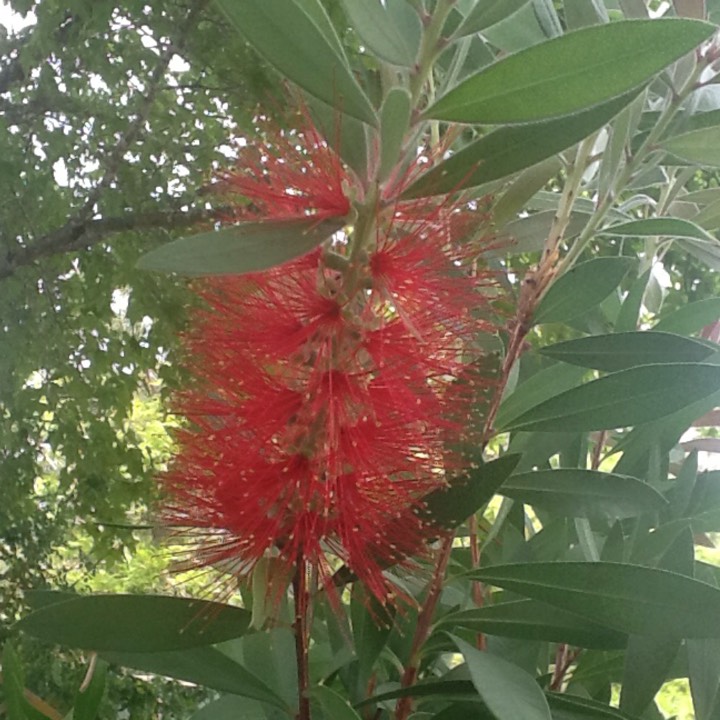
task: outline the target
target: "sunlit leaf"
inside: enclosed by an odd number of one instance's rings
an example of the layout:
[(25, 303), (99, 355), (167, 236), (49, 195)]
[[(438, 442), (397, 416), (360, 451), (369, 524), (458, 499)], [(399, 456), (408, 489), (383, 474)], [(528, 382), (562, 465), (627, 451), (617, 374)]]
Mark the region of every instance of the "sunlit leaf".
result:
[[(217, 0), (218, 4), (238, 32), (277, 70), (308, 92), (343, 112), (373, 125), (378, 121), (367, 97), (356, 81), (342, 54), (339, 41), (320, 3), (301, 3), (294, 0), (274, 0), (270, 2), (247, 2), (235, 0)], [(308, 9), (309, 4), (317, 5), (312, 13)]]
[(460, 627), (492, 635), (515, 638), (530, 641), (562, 642), (581, 647), (600, 649), (620, 649), (626, 646), (628, 638), (625, 634), (606, 628), (567, 612), (533, 600), (518, 600), (498, 603), (480, 608), (452, 613), (443, 617), (437, 629), (448, 629)]
[(477, 2), (454, 34), (455, 38), (479, 32), (507, 18), (516, 12), (530, 0), (486, 0), (482, 2)]
[(533, 677), (517, 666), (499, 657), (486, 652), (481, 652), (456, 636), (453, 640), (465, 659), (472, 681), (483, 702), (498, 720), (551, 720), (550, 710), (544, 695)]
[(568, 611), (623, 632), (641, 635), (671, 632), (687, 638), (701, 638), (720, 637), (720, 624), (716, 623), (720, 612), (720, 589), (686, 576), (655, 568), (621, 563), (593, 562), (537, 562), (492, 566), (473, 572), (472, 576), (486, 583), (504, 588)]
[(423, 175), (407, 189), (403, 196), (410, 198), (444, 193), (475, 186), (501, 178), (540, 162), (573, 145), (604, 125), (638, 94), (634, 91), (589, 110), (565, 117), (519, 126), (502, 127), (482, 137), (445, 160)]
[(634, 258), (619, 256), (595, 258), (575, 266), (555, 281), (541, 300), (533, 318), (535, 323), (565, 322), (586, 313), (605, 299), (621, 282), (629, 270), (636, 262)]
[(701, 342), (670, 333), (648, 331), (646, 332), (630, 332), (588, 336), (543, 347), (538, 351), (542, 354), (563, 362), (609, 372), (621, 370), (640, 365), (675, 362), (700, 362), (711, 356), (716, 351), (710, 343)]
[(720, 126), (714, 126), (691, 131), (665, 140), (660, 143), (661, 147), (678, 158), (691, 164), (706, 167), (720, 167)]
[(327, 239), (343, 225), (341, 221), (319, 221), (309, 218), (300, 220), (240, 223), (214, 231), (177, 239), (159, 247), (142, 256), (137, 265), (139, 269), (193, 276), (239, 274), (264, 270), (305, 254)]
[(545, 432), (602, 430), (641, 424), (668, 415), (697, 401), (720, 389), (720, 366), (696, 363), (671, 363), (662, 365), (644, 365), (608, 375), (562, 393), (534, 407), (507, 423), (503, 430), (532, 430)]
[(425, 112), (428, 118), (461, 122), (494, 124), (531, 122), (581, 111), (622, 94), (645, 83), (669, 64), (681, 57), (713, 34), (715, 27), (699, 20), (662, 20), (619, 22), (584, 28), (534, 46), (503, 59), (469, 78), (441, 98)]
[(420, 39), (422, 28), (419, 16), (409, 4), (404, 3), (408, 10), (404, 18), (406, 23), (411, 23), (413, 27), (406, 29), (397, 23), (398, 15), (392, 15), (380, 0), (367, 0), (363, 2), (352, 0), (342, 0), (342, 4), (352, 25), (365, 45), (373, 52), (381, 58), (392, 64), (409, 67), (415, 65), (419, 44), (414, 38)]
[(213, 602), (158, 595), (88, 595), (47, 605), (31, 613), (16, 623), (15, 627), (46, 642), (97, 651), (140, 652), (156, 652), (208, 645), (241, 636), (248, 630), (250, 613), (240, 608)]
[(513, 475), (504, 482), (499, 491), (502, 495), (555, 513), (572, 517), (606, 517), (615, 518), (632, 517), (643, 513), (662, 509), (667, 504), (663, 496), (645, 482), (632, 477), (576, 468), (560, 468), (551, 470), (540, 470)]

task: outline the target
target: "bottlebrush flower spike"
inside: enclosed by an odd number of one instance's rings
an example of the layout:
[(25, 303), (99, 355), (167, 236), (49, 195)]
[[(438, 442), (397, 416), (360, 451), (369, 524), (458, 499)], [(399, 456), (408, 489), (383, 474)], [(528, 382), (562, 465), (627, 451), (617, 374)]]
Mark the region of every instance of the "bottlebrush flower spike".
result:
[[(446, 484), (447, 473), (461, 464), (446, 448), (468, 431), (466, 417), (473, 390), (467, 363), (477, 357), (476, 336), (484, 328), (475, 311), (485, 300), (478, 288), (487, 278), (462, 268), (454, 235), (456, 210), (443, 204), (426, 206), (424, 217), (417, 208), (389, 207), (392, 218), (384, 227), (378, 215), (379, 231), (368, 247), (356, 252), (352, 238), (262, 273), (209, 278), (196, 285), (206, 307), (196, 312), (186, 340), (187, 364), (196, 381), (176, 398), (176, 408), (190, 420), (179, 436), (180, 451), (164, 479), (168, 500), (163, 513), (166, 523), (194, 537), (191, 565), (229, 564), (240, 575), (248, 575), (262, 558), (276, 557), (286, 576), (301, 562), (315, 567), (328, 588), (339, 563), (345, 563), (381, 602), (391, 601), (399, 592), (383, 571), (421, 551), (429, 532), (417, 511), (428, 493)], [(274, 138), (275, 155), (259, 151), (261, 176), (229, 175), (224, 179), (269, 218), (347, 215), (350, 203), (337, 195), (348, 182), (339, 161), (313, 131), (303, 131), (304, 147)]]
[(260, 119), (260, 128), (267, 140), (244, 146), (240, 151), (237, 170), (221, 174), (221, 187), (231, 193), (250, 199), (253, 205), (238, 210), (237, 219), (259, 218), (276, 220), (315, 217), (319, 220), (346, 216), (351, 208), (343, 187), (349, 183), (342, 162), (313, 125), (305, 112), (301, 128), (282, 130), (273, 126), (269, 121)]

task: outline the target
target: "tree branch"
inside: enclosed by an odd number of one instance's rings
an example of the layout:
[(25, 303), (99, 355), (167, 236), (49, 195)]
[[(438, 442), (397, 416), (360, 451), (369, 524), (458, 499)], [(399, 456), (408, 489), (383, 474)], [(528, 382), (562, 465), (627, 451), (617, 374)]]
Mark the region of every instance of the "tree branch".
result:
[(195, 3), (180, 29), (177, 42), (169, 42), (160, 54), (158, 62), (147, 81), (147, 92), (139, 106), (135, 118), (120, 138), (105, 167), (105, 173), (90, 193), (85, 202), (75, 217), (69, 221), (69, 225), (82, 225), (93, 214), (95, 205), (99, 200), (103, 192), (116, 178), (124, 156), (130, 147), (141, 135), (144, 126), (160, 88), (160, 84), (166, 73), (170, 62), (174, 55), (182, 50), (191, 30), (195, 28), (198, 16), (209, 0)]
[(82, 205), (64, 225), (27, 244), (6, 250), (5, 258), (0, 259), (0, 280), (11, 276), (19, 267), (28, 265), (39, 258), (93, 245), (108, 235), (120, 231), (154, 227), (181, 227), (217, 217), (220, 211), (169, 212), (156, 212), (116, 218), (93, 218), (98, 203), (103, 193), (116, 179), (126, 152), (141, 135), (173, 56), (181, 51), (190, 33), (196, 26), (198, 16), (209, 0), (203, 0), (194, 4), (178, 32), (178, 39), (167, 44), (159, 55), (158, 61), (146, 83), (147, 91), (139, 104), (134, 118), (120, 138), (105, 164), (104, 173), (98, 183), (89, 193)]
[(231, 214), (231, 209), (226, 206), (212, 209), (176, 210), (158, 210), (113, 217), (86, 220), (81, 224), (69, 222), (59, 228), (48, 233), (27, 246), (18, 245), (15, 249), (5, 250), (5, 256), (0, 262), (0, 280), (6, 279), (14, 274), (18, 268), (30, 265), (38, 259), (79, 249), (91, 247), (111, 235), (122, 232), (161, 228), (173, 230), (214, 221)]

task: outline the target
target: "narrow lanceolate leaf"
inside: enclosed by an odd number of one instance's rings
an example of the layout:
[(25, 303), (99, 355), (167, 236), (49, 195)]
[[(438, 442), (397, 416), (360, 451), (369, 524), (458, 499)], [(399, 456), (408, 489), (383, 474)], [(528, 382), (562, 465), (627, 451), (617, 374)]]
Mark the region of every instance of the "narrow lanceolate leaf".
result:
[(471, 470), (463, 476), (452, 481), (448, 487), (434, 491), (424, 498), (423, 507), (417, 511), (427, 523), (442, 530), (449, 530), (458, 526), (490, 500), (518, 464), (521, 456), (512, 454), (502, 457)]
[(416, 61), (418, 46), (410, 40), (420, 36), (422, 31), (420, 18), (412, 7), (408, 5), (409, 11), (406, 16), (406, 22), (411, 23), (415, 26), (407, 30), (397, 26), (397, 15), (393, 16), (379, 0), (368, 0), (364, 2), (356, 2), (356, 0), (342, 0), (342, 5), (352, 25), (365, 45), (376, 55), (389, 63), (400, 66), (412, 67)]
[(402, 87), (394, 87), (388, 92), (381, 109), (381, 156), (380, 178), (385, 180), (397, 165), (404, 137), (408, 129), (412, 107), (411, 96), (408, 90)]
[(636, 478), (591, 470), (562, 468), (551, 470), (542, 470), (522, 473), (509, 477), (499, 490), (501, 494), (524, 503), (562, 515), (573, 517), (597, 517), (620, 518), (633, 517), (645, 512), (659, 510), (668, 505), (663, 496), (646, 483)]
[(362, 720), (361, 716), (354, 710), (347, 699), (329, 687), (323, 685), (319, 685), (310, 689), (309, 694), (310, 698), (318, 703), (322, 709), (324, 717), (336, 720)]
[(715, 322), (720, 315), (720, 297), (711, 297), (681, 306), (680, 308), (662, 317), (653, 328), (656, 331), (679, 333), (685, 335), (696, 333), (709, 324)]
[(578, 366), (610, 372), (622, 370), (641, 365), (669, 363), (701, 362), (717, 351), (711, 344), (694, 340), (670, 333), (650, 331), (644, 332), (622, 332), (613, 334), (588, 336), (540, 348), (540, 353), (556, 360)]
[(215, 231), (182, 238), (163, 245), (142, 256), (136, 267), (143, 269), (192, 276), (239, 274), (264, 270), (305, 254), (327, 239), (343, 225), (341, 221), (318, 221), (311, 218), (306, 219), (268, 222), (251, 222), (241, 223)]
[(455, 32), (453, 37), (461, 37), (479, 32), (498, 23), (516, 12), (530, 0), (485, 0), (476, 3)]
[(162, 652), (103, 652), (102, 657), (114, 664), (140, 671), (173, 678), (215, 690), (253, 699), (287, 710), (286, 704), (267, 684), (215, 647), (205, 646)]
[(624, 223), (604, 228), (601, 234), (620, 236), (643, 237), (650, 237), (661, 236), (673, 238), (685, 238), (711, 242), (717, 242), (715, 238), (698, 224), (681, 218), (658, 217)]
[(242, 0), (216, 0), (231, 23), (250, 45), (282, 74), (310, 93), (341, 111), (375, 126), (377, 120), (372, 105), (360, 87), (341, 53), (341, 46), (319, 2), (311, 13), (305, 7), (306, 3), (300, 3), (293, 0), (274, 0), (270, 2), (246, 2)]
[(712, 720), (717, 717), (720, 710), (720, 641), (716, 639), (708, 639), (704, 640), (691, 640), (686, 643), (688, 656), (688, 673), (695, 715), (696, 720)]
[(536, 324), (544, 323), (565, 322), (581, 315), (593, 309), (609, 295), (621, 282), (629, 270), (636, 262), (634, 258), (620, 256), (596, 258), (575, 266), (555, 281), (540, 302), (533, 319)]
[(545, 695), (552, 711), (554, 720), (637, 720), (612, 707), (600, 702), (582, 697), (568, 694), (550, 692)]
[(599, 650), (622, 649), (627, 645), (627, 635), (596, 624), (586, 619), (551, 606), (534, 600), (517, 600), (454, 613), (444, 616), (437, 629), (460, 627), (492, 635), (516, 638), (528, 641), (562, 642), (575, 646)]
[[(447, 698), (467, 695), (469, 700), (475, 700), (477, 693), (471, 681), (466, 679), (443, 679), (437, 680), (421, 681), (412, 686), (383, 692), (356, 703), (355, 707), (360, 708), (368, 705), (409, 696), (416, 698), (425, 697), (443, 697)], [(464, 666), (460, 666), (443, 676), (451, 678), (458, 675), (458, 669), (464, 670)]]
[(440, 194), (475, 186), (504, 177), (542, 161), (572, 146), (607, 123), (635, 97), (638, 92), (634, 91), (589, 110), (561, 118), (519, 126), (503, 127), (480, 138), (438, 165), (420, 178), (404, 192), (404, 197), (411, 198)]
[(542, 691), (533, 677), (517, 666), (495, 655), (480, 651), (459, 638), (451, 637), (464, 658), (472, 681), (483, 702), (497, 720), (552, 720), (549, 707)]
[(248, 630), (250, 613), (242, 609), (218, 603), (166, 596), (144, 595), (94, 595), (82, 596), (45, 606), (24, 617), (15, 627), (44, 641), (88, 650), (128, 652), (155, 652), (207, 645), (242, 636)]
[(536, 373), (519, 385), (508, 397), (504, 398), (496, 418), (496, 425), (500, 427), (507, 425), (509, 421), (517, 417), (531, 408), (565, 391), (577, 386), (587, 374), (585, 370), (562, 363), (556, 363)]
[(670, 632), (686, 638), (720, 637), (720, 589), (686, 576), (655, 568), (621, 563), (593, 562), (537, 562), (493, 566), (472, 573), (472, 577), (549, 604), (625, 633), (641, 635)]
[(72, 716), (72, 720), (96, 720), (98, 716), (98, 711), (104, 695), (105, 689), (108, 665), (104, 660), (96, 660), (92, 670), (92, 674), (89, 683), (83, 683), (83, 686), (76, 695)]
[(425, 112), (427, 118), (460, 122), (493, 124), (530, 122), (570, 114), (604, 102), (644, 84), (669, 64), (693, 49), (715, 31), (714, 26), (704, 22), (688, 20), (653, 20), (649, 21), (619, 22), (580, 29), (529, 48), (503, 59), (469, 78), (444, 96)]
[(3, 682), (3, 694), (9, 720), (26, 720), (27, 701), (24, 696), (24, 679), (22, 667), (17, 652), (8, 640), (3, 647), (2, 658)]
[(707, 167), (720, 167), (720, 126), (714, 126), (691, 131), (665, 140), (660, 143), (660, 147), (681, 160), (685, 161), (689, 164)]
[(720, 366), (700, 363), (672, 363), (661, 365), (646, 365), (614, 373), (567, 391), (536, 406), (507, 423), (502, 429), (507, 430), (580, 432), (611, 429), (637, 425), (664, 417), (701, 399), (720, 389)]
[(713, 240), (712, 242), (683, 239), (678, 240), (679, 246), (708, 266), (710, 268), (714, 270), (720, 270), (720, 242)]

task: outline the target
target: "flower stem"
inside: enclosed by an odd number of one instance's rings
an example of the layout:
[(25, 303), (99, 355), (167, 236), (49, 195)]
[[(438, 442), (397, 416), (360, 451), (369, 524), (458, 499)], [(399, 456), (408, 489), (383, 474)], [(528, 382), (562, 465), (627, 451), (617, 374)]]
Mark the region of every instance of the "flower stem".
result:
[[(450, 535), (444, 539), (439, 552), (433, 576), (430, 583), (425, 601), (420, 610), (408, 662), (405, 668), (401, 683), (402, 688), (411, 687), (416, 681), (420, 664), (422, 647), (426, 641), (431, 631), (433, 616), (442, 592), (445, 573), (450, 559), (454, 537)], [(399, 700), (396, 710), (396, 720), (407, 720), (412, 708), (412, 699), (409, 695)]]
[(293, 584), (295, 611), (295, 621), (293, 627), (295, 638), (299, 706), (296, 720), (311, 720), (310, 704), (308, 695), (309, 685), (309, 632), (308, 621), (309, 599), (307, 584), (307, 570), (305, 558), (299, 553)]

